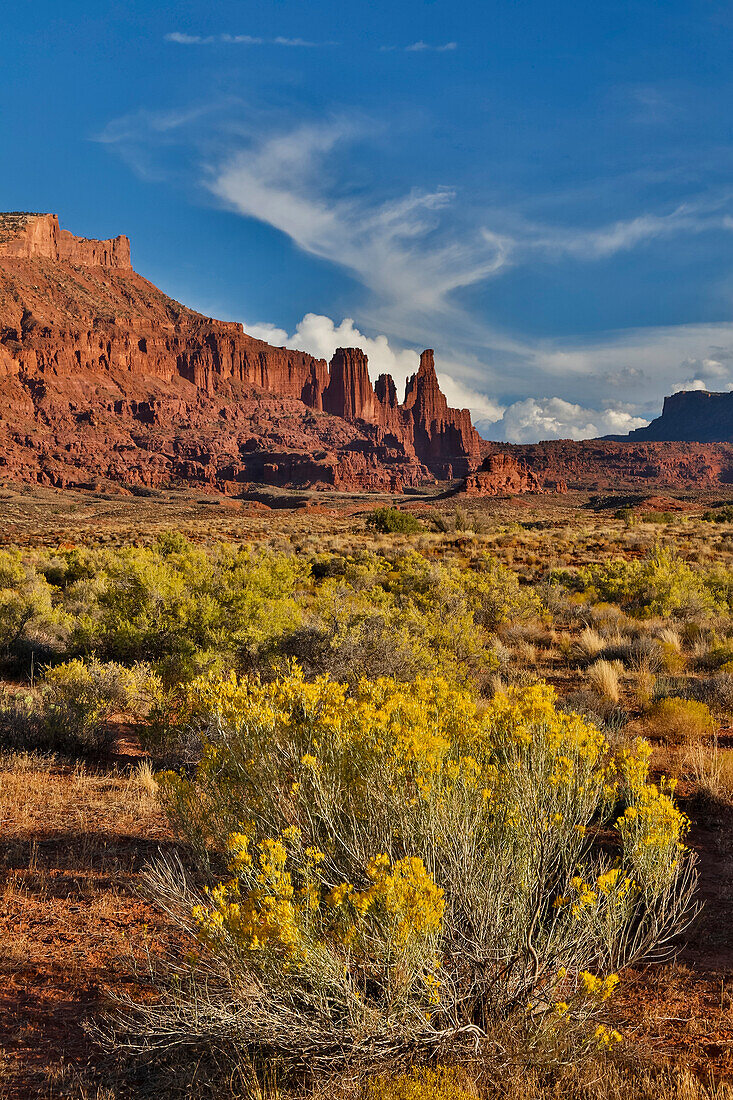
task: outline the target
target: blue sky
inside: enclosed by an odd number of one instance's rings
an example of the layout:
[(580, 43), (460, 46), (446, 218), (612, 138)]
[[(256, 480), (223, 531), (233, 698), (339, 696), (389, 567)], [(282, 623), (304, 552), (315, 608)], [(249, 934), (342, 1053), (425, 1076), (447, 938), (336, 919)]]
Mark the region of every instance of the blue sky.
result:
[(391, 370), (401, 385), (423, 346), (434, 346), (440, 377), (452, 403), (469, 406), (487, 437), (522, 441), (628, 430), (657, 413), (664, 395), (680, 388), (733, 389), (733, 63), (733, 5), (715, 2), (506, 2), (271, 0), (168, 4), (19, 0), (3, 27), (0, 208), (57, 211), (64, 226), (86, 236), (130, 235), (135, 268), (175, 297), (209, 315), (240, 320), (256, 335), (329, 357), (338, 344), (360, 344), (369, 354), (372, 371)]

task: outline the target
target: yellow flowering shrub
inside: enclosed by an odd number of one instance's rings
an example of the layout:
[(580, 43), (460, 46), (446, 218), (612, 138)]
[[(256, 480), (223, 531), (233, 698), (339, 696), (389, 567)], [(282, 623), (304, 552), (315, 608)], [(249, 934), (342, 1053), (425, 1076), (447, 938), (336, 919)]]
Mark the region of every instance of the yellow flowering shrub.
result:
[[(409, 685), (385, 678), (348, 685), (322, 677), (310, 682), (294, 667), (287, 676), (268, 684), (210, 674), (191, 685), (187, 704), (205, 729), (203, 756), (192, 776), (168, 775), (161, 784), (167, 807), (209, 868), (227, 867), (227, 874), (196, 903), (192, 916), (202, 947), (214, 957), (226, 958), (240, 989), (258, 990), (240, 1011), (256, 1042), (263, 1000), (280, 1049), (290, 1049), (295, 1018), (327, 1041), (366, 1058), (376, 1035), (391, 1036), (390, 1043), (435, 1043), (470, 1033), (490, 1039), (491, 1021), (516, 1014), (531, 1032), (583, 1027), (605, 1010), (623, 966), (641, 959), (672, 934), (689, 901), (689, 856), (682, 843), (687, 821), (675, 806), (670, 783), (648, 783), (648, 746), (641, 741), (614, 755), (601, 732), (584, 718), (557, 711), (554, 689), (544, 684), (501, 692), (480, 706), (467, 691), (439, 677), (419, 678)], [(615, 828), (621, 853), (613, 866), (594, 849), (593, 835), (604, 823)], [(616, 1041), (588, 1025), (585, 1043), (608, 1048)]]

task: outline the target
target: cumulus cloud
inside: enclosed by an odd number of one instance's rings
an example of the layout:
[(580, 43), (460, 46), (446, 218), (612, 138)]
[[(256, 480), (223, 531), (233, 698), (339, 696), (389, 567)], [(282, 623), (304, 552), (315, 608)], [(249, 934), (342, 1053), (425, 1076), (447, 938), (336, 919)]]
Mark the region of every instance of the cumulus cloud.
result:
[(624, 434), (631, 430), (645, 425), (647, 421), (620, 408), (590, 409), (555, 397), (540, 399), (530, 398), (512, 403), (504, 410), (502, 418), (492, 425), (481, 425), (493, 438), (518, 443), (534, 442), (539, 440), (568, 438), (573, 439), (586, 439), (608, 434)]
[(331, 359), (337, 347), (358, 347), (367, 355), (372, 382), (382, 373), (391, 374), (400, 392), (408, 377), (417, 371), (419, 364), (419, 355), (415, 350), (394, 348), (384, 334), (369, 338), (358, 330), (351, 318), (345, 318), (338, 325), (329, 317), (308, 312), (301, 320), (291, 335), (281, 328), (265, 323), (245, 325), (245, 330), (251, 335), (268, 342), (301, 350), (319, 358)]
[[(473, 420), (477, 426), (493, 424), (500, 419), (505, 410), (502, 405), (490, 397), (466, 385), (451, 373), (447, 373), (436, 364), (440, 386), (447, 399), (449, 406), (460, 409), (466, 408), (470, 411)], [(456, 372), (463, 370), (460, 363), (448, 367)]]

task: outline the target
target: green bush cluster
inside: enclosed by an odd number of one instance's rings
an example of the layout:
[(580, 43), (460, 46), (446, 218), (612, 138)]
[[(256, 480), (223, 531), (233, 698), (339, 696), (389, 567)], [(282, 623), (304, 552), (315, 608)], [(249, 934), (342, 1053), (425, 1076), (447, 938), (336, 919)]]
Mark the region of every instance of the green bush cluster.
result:
[(411, 513), (403, 511), (395, 507), (383, 506), (375, 509), (366, 516), (366, 526), (380, 533), (387, 534), (397, 533), (402, 534), (413, 534), (422, 530), (422, 526), (415, 516)]
[(481, 681), (497, 666), (492, 647), (493, 633), (502, 623), (527, 621), (543, 614), (543, 602), (533, 588), (521, 585), (517, 575), (487, 555), (478, 556), (469, 566), (435, 561), (416, 552), (317, 555), (313, 559), (262, 549), (239, 548), (222, 543), (205, 550), (170, 532), (149, 548), (79, 549), (22, 555), (6, 553), (0, 556), (0, 656), (28, 674), (34, 669), (78, 658), (130, 666), (141, 662), (152, 666), (165, 683), (172, 686), (211, 668), (235, 668), (271, 676), (293, 657), (312, 673), (329, 672), (341, 678), (388, 674), (407, 681), (421, 674), (440, 673), (455, 681)]
[(694, 568), (671, 550), (657, 547), (643, 559), (618, 559), (582, 566), (574, 570), (554, 571), (551, 579), (580, 593), (591, 602), (605, 602), (617, 604), (629, 614), (642, 617), (684, 617), (694, 615), (708, 615), (732, 609), (733, 579), (728, 570), (706, 571)]
[(705, 521), (709, 522), (718, 523), (733, 522), (733, 505), (727, 505), (717, 510), (712, 509), (704, 512), (701, 518)]

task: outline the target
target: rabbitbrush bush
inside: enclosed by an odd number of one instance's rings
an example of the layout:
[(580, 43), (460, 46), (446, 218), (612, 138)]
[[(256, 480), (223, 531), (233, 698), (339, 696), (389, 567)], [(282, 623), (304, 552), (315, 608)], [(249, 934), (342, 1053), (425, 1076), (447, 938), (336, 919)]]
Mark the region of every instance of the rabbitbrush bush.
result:
[[(192, 685), (187, 720), (206, 730), (204, 756), (190, 778), (168, 773), (160, 785), (169, 811), (213, 877), (210, 888), (198, 892), (174, 865), (162, 865), (149, 876), (154, 897), (199, 943), (192, 963), (168, 962), (157, 1003), (139, 1004), (117, 1022), (116, 1041), (132, 1051), (168, 1051), (190, 1046), (237, 1055), (259, 1051), (291, 1070), (379, 1064), (408, 1053), (412, 1059), (507, 1051), (494, 1040), (507, 1026), (534, 1050), (540, 1042), (575, 1050), (610, 1049), (621, 1037), (601, 1018), (621, 968), (664, 951), (685, 922), (694, 885), (692, 858), (682, 842), (688, 823), (674, 804), (671, 784), (647, 782), (649, 747), (641, 740), (614, 759), (601, 732), (580, 717), (557, 712), (553, 689), (543, 684), (497, 694), (485, 708), (441, 678), (419, 679), (407, 686), (386, 678), (349, 687), (324, 677), (308, 684), (298, 670), (271, 684), (208, 676)], [(595, 851), (594, 834), (604, 824), (614, 829), (618, 848), (615, 858)]]
[(93, 659), (85, 662), (80, 659), (74, 659), (46, 671), (41, 687), (41, 695), (43, 711), (42, 736), (48, 746), (64, 751), (98, 751), (106, 746), (109, 720), (116, 713), (139, 714), (148, 710), (152, 702), (160, 693), (160, 681), (147, 665), (139, 664), (127, 668), (115, 662), (103, 662)]

